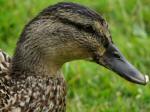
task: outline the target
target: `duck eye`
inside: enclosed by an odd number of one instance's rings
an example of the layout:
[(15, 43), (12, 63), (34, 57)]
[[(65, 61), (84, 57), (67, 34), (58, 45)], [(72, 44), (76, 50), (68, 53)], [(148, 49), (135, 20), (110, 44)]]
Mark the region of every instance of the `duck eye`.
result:
[(110, 43), (105, 43), (104, 46), (106, 48), (108, 48), (109, 44)]
[(113, 56), (116, 58), (120, 58), (120, 54), (119, 56), (118, 52), (113, 52)]

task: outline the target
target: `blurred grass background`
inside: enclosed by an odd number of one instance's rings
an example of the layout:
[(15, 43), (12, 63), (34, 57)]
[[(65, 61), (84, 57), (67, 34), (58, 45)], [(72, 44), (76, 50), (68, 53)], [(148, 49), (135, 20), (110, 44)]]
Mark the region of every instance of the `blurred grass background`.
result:
[[(63, 71), (68, 84), (67, 108), (67, 112), (129, 112), (150, 112), (150, 85), (143, 86), (132, 84), (126, 81), (108, 70), (93, 63), (82, 61), (72, 61), (74, 62), (66, 63), (63, 67)], [(79, 3), (89, 7), (95, 10), (104, 16), (108, 22), (113, 39), (116, 44), (130, 62), (132, 63), (140, 70), (145, 74), (149, 75), (150, 67), (150, 0), (64, 0), (66, 1)], [(32, 18), (40, 11), (47, 6), (62, 1), (60, 0), (0, 0), (0, 48), (12, 55), (16, 45), (17, 40), (25, 24)]]

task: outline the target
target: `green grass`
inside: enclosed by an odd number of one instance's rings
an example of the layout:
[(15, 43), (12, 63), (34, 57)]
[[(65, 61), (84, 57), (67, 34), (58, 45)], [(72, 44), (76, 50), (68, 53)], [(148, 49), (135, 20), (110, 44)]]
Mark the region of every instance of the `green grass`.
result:
[[(149, 85), (143, 86), (132, 84), (126, 81), (108, 70), (93, 63), (82, 61), (72, 61), (74, 62), (66, 63), (63, 67), (63, 71), (68, 84), (67, 108), (67, 112), (130, 112), (149, 112), (150, 108), (150, 89)], [(149, 49), (150, 41), (150, 1), (148, 0), (99, 0), (71, 0), (74, 2), (80, 3), (93, 9), (97, 11), (105, 17), (109, 24), (112, 36), (114, 41), (120, 50), (122, 51), (126, 58), (145, 74), (149, 75), (150, 61), (150, 47)], [(12, 55), (16, 45), (17, 40), (22, 30), (24, 25), (32, 18), (42, 9), (49, 5), (56, 3), (61, 0), (5, 0), (0, 0), (0, 48)]]

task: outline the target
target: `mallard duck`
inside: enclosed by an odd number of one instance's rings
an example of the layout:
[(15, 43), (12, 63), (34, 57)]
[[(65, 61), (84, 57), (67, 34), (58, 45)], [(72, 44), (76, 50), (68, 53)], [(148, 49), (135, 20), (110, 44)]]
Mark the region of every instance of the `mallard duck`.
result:
[[(106, 22), (101, 15), (92, 10), (78, 4), (72, 3), (59, 3), (45, 9), (41, 12), (33, 19), (26, 25), (23, 31), (20, 36), (12, 61), (9, 58), (7, 61), (5, 53), (1, 52), (0, 56), (5, 58), (1, 58), (1, 63), (4, 67), (2, 69), (7, 68), (5, 73), (1, 70), (0, 79), (0, 111), (17, 112), (65, 112), (66, 105), (65, 101), (66, 97), (66, 83), (63, 75), (60, 70), (61, 66), (66, 62), (79, 59), (84, 59), (92, 61), (109, 69), (115, 72), (124, 78), (132, 82), (140, 84), (145, 84), (148, 82), (148, 78), (143, 75), (130, 64), (123, 56), (117, 48), (113, 42)], [(5, 62), (12, 63), (5, 67)]]

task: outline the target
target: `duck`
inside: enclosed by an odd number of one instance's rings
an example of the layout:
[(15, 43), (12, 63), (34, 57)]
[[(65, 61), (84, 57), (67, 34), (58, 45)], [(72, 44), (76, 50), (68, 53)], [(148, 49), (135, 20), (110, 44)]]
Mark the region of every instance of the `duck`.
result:
[(66, 112), (66, 103), (67, 85), (64, 77), (60, 69), (64, 63), (74, 60), (85, 59), (92, 62), (100, 65), (114, 72), (125, 79), (133, 83), (145, 85), (148, 81), (148, 76), (143, 74), (139, 71), (131, 64), (124, 57), (116, 46), (112, 39), (106, 20), (99, 14), (93, 10), (81, 5), (76, 3), (64, 2), (59, 3), (55, 4), (48, 7), (43, 10), (27, 24), (25, 26), (21, 34), (16, 46), (15, 53), (11, 59), (4, 51), (0, 50), (0, 111), (3, 112)]

